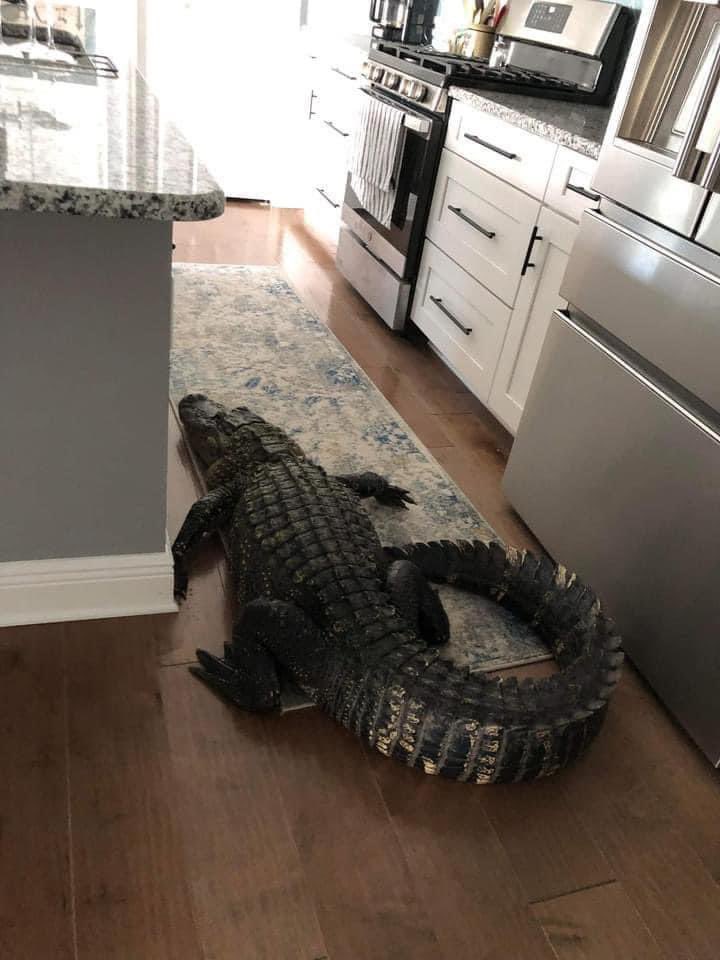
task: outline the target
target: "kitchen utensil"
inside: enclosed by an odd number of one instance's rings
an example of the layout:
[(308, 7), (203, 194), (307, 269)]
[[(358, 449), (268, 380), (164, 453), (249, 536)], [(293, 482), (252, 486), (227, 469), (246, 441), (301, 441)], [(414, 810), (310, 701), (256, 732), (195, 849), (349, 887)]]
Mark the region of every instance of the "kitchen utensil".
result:
[(494, 21), (492, 25), (494, 30), (498, 31), (500, 26), (508, 11), (508, 4), (504, 3), (500, 8), (495, 16)]

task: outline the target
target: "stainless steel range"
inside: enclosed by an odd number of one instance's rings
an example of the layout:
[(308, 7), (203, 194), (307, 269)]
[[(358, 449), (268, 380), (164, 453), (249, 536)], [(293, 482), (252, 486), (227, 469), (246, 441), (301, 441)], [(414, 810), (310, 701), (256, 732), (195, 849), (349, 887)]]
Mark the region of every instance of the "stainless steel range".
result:
[(505, 486), (512, 503), (551, 552), (590, 582), (605, 599), (623, 635), (627, 652), (714, 764), (720, 765), (720, 604), (717, 551), (720, 540), (720, 62), (720, 11), (717, 6), (685, 0), (655, 0), (645, 8), (600, 156), (593, 187), (603, 197), (599, 211), (585, 214), (561, 291), (570, 306), (553, 317), (506, 475)]
[(448, 89), (452, 85), (601, 104), (610, 96), (626, 36), (626, 8), (599, 0), (578, 0), (561, 4), (514, 0), (488, 60), (472, 59), (435, 51), (431, 48), (374, 40), (363, 72), (368, 81), (364, 94), (398, 108), (403, 114), (403, 134), (397, 164), (397, 188), (390, 226), (384, 226), (363, 207), (349, 177), (342, 213), (343, 226), (338, 246), (337, 267), (393, 330), (403, 330), (409, 313), (450, 106)]

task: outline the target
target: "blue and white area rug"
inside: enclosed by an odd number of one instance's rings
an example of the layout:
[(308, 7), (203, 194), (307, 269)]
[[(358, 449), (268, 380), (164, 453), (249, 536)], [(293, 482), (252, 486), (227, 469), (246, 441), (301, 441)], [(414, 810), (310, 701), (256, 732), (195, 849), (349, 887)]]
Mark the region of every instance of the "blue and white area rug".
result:
[[(418, 504), (405, 511), (387, 509), (372, 503), (367, 505), (383, 543), (399, 545), (413, 541), (466, 538), (493, 539), (493, 531), (324, 324), (306, 308), (277, 268), (179, 264), (174, 269), (175, 309), (170, 391), (175, 404), (187, 393), (200, 392), (231, 406), (246, 405), (290, 433), (310, 456), (332, 474), (375, 470), (410, 490)], [(547, 650), (526, 625), (491, 602), (451, 588), (440, 588), (451, 622), (451, 639), (446, 655), (475, 671), (487, 671), (549, 658)]]

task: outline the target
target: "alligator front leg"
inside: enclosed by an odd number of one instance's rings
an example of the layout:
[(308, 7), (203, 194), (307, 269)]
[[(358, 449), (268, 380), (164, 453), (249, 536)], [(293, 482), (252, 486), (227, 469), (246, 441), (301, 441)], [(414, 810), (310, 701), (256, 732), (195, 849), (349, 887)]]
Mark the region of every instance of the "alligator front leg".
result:
[(399, 613), (420, 635), (428, 645), (441, 645), (449, 641), (450, 629), (448, 617), (438, 593), (432, 588), (418, 567), (408, 560), (402, 559), (393, 562), (389, 565), (386, 580), (387, 588)]
[(229, 520), (237, 497), (237, 491), (234, 486), (227, 485), (216, 488), (195, 503), (190, 510), (172, 547), (175, 576), (175, 598), (184, 599), (187, 593), (188, 577), (186, 566), (186, 558), (202, 541), (205, 537), (219, 529)]
[(232, 642), (225, 645), (225, 657), (220, 659), (202, 650), (196, 651), (200, 666), (191, 666), (190, 671), (218, 691), (227, 699), (243, 709), (255, 712), (268, 712), (277, 710), (281, 707), (278, 665), (285, 667), (300, 683), (304, 680), (303, 671), (307, 664), (307, 651), (312, 650), (319, 634), (317, 627), (299, 607), (284, 601), (260, 599), (249, 603), (243, 608), (233, 631)]
[(374, 472), (365, 472), (360, 474), (335, 476), (337, 480), (354, 491), (362, 499), (373, 497), (380, 503), (387, 506), (398, 507), (406, 509), (408, 504), (414, 504), (415, 500), (408, 491), (390, 483), (388, 479)]

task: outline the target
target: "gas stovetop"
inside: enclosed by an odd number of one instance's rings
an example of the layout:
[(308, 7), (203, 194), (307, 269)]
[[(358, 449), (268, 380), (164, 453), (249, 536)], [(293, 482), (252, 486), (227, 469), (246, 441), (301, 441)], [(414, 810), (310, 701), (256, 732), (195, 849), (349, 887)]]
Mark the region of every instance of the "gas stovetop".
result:
[[(424, 87), (425, 91), (421, 97), (410, 97), (421, 103), (425, 98), (439, 103), (439, 97), (428, 96), (428, 90), (439, 88), (443, 90), (452, 85), (495, 91), (522, 93), (526, 95), (590, 103), (594, 98), (586, 90), (578, 85), (538, 71), (525, 70), (514, 67), (492, 67), (487, 60), (465, 57), (433, 50), (432, 48), (379, 41), (373, 42), (369, 55), (369, 77), (374, 83), (403, 94), (403, 88), (419, 90)], [(406, 77), (419, 82), (414, 88), (408, 85)]]

